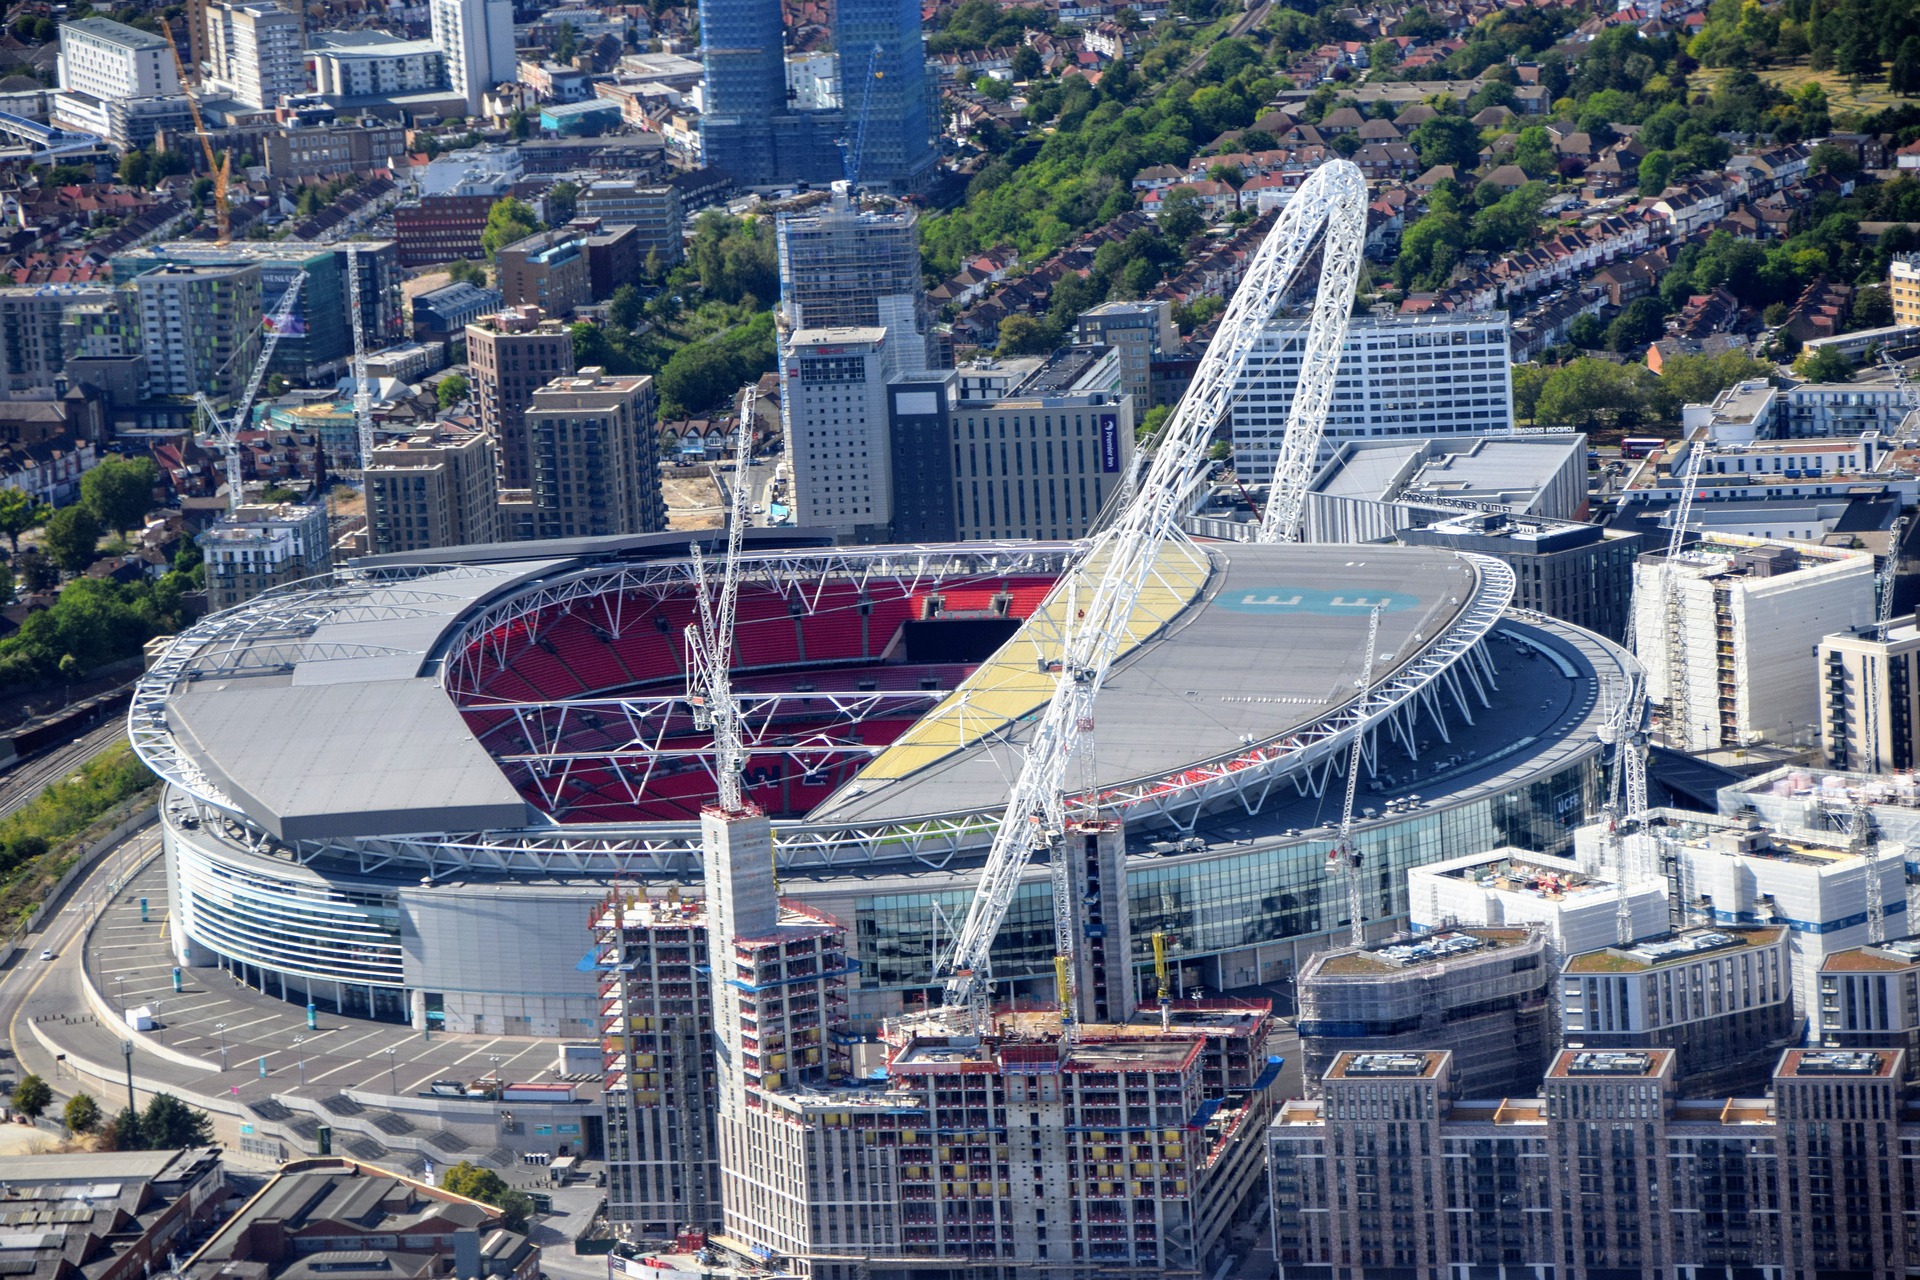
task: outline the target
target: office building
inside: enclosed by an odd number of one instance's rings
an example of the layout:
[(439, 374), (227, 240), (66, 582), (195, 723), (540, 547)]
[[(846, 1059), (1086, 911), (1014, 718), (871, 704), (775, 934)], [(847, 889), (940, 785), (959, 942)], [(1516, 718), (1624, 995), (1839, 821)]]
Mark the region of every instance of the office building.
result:
[(1303, 540), (1313, 542), (1369, 542), (1393, 538), (1400, 529), (1432, 521), (1436, 511), (1468, 509), (1557, 521), (1583, 521), (1587, 515), (1587, 439), (1582, 433), (1554, 433), (1528, 436), (1480, 436), (1399, 441), (1351, 440), (1340, 445), (1310, 484), (1302, 516)]
[(240, 104), (258, 109), (275, 109), (284, 98), (306, 92), (302, 18), (271, 0), (222, 0), (207, 7), (211, 80)]
[(495, 281), (507, 305), (538, 307), (547, 315), (563, 318), (570, 316), (576, 308), (593, 301), (589, 263), (583, 236), (570, 228), (540, 232), (498, 250), (495, 260)]
[(1771, 1097), (1679, 1097), (1672, 1049), (1619, 1052), (1568, 1050), (1558, 1055), (1537, 1096), (1488, 1101), (1454, 1099), (1445, 1052), (1342, 1055), (1326, 1075), (1321, 1100), (1287, 1102), (1268, 1132), (1275, 1254), (1281, 1280), (1392, 1275), (1402, 1280), (1454, 1280), (1461, 1275), (1638, 1278), (1681, 1276), (1895, 1277), (1907, 1275), (1920, 1256), (1906, 1224), (1917, 1210), (1905, 1148), (1920, 1132), (1902, 1110), (1901, 1052), (1790, 1050), (1781, 1056), (1770, 1078)]
[[(1358, 317), (1351, 322), (1325, 426), (1321, 458), (1327, 458), (1347, 439), (1484, 435), (1510, 428), (1513, 422), (1507, 312)], [(1244, 482), (1261, 484), (1271, 479), (1285, 431), (1309, 321), (1304, 316), (1272, 320), (1260, 338), (1233, 390), (1232, 436), (1235, 467)]]
[(499, 542), (497, 499), (497, 446), (492, 436), (448, 423), (436, 423), (403, 441), (377, 446), (365, 475), (370, 553), (379, 554)]
[(1301, 969), (1296, 984), (1300, 1006), (1298, 1025), (1305, 1082), (1315, 1090), (1337, 1056), (1344, 1051), (1403, 1052), (1416, 1048), (1444, 1048), (1452, 1053), (1454, 1089), (1463, 1097), (1485, 1098), (1532, 1091), (1545, 1069), (1554, 1046), (1553, 970), (1544, 929), (1466, 927), (1355, 948), (1347, 946), (1314, 954)]
[(60, 25), (59, 90), (48, 102), (52, 124), (93, 134), (121, 148), (148, 145), (158, 129), (191, 128), (191, 107), (183, 94), (172, 52), (163, 37), (104, 18), (88, 17)]
[(471, 324), (466, 329), (466, 345), (474, 399), (478, 406), (481, 429), (498, 442), (502, 490), (529, 490), (532, 486), (532, 465), (524, 416), (535, 392), (557, 378), (574, 372), (573, 341), (565, 324), (543, 318), (537, 308), (511, 308)]
[(511, 0), (430, 0), (431, 39), (443, 54), (450, 90), (466, 99), (468, 116), (481, 113), (483, 96), (499, 84), (515, 82), (517, 69)]
[(857, 159), (857, 183), (901, 193), (916, 192), (925, 187), (932, 174), (937, 157), (932, 143), (938, 131), (929, 107), (936, 99), (929, 89), (922, 15), (918, 0), (839, 0), (833, 9), (834, 49), (839, 50), (840, 106), (862, 148)]
[(716, 1057), (714, 1052), (711, 986), (705, 970), (709, 948), (704, 902), (682, 901), (676, 891), (663, 898), (614, 893), (594, 909), (593, 926), (601, 995), (606, 1115), (608, 1219), (643, 1239), (672, 1238), (686, 1225), (706, 1226), (720, 1219), (719, 1162), (715, 1145)]
[(1077, 343), (1107, 345), (1119, 352), (1122, 368), (1123, 388), (1132, 398), (1136, 418), (1143, 415), (1153, 406), (1151, 368), (1154, 356), (1179, 349), (1179, 339), (1172, 315), (1172, 303), (1166, 300), (1148, 301), (1105, 302), (1078, 316), (1074, 337)]
[(657, 412), (651, 376), (608, 376), (602, 369), (590, 367), (552, 381), (534, 393), (523, 418), (531, 459), (532, 484), (542, 538), (595, 536), (655, 532), (665, 529), (665, 510), (660, 481)]
[(1567, 958), (1558, 980), (1559, 1020), (1564, 1047), (1594, 1050), (1673, 1049), (1677, 1051), (1676, 1086), (1688, 1097), (1763, 1091), (1781, 1051), (1802, 1041), (1801, 1019), (1794, 1013), (1788, 926), (1777, 924), (1753, 928), (1723, 927), (1695, 928)]
[(447, 56), (433, 40), (405, 40), (382, 31), (320, 31), (312, 35), (310, 55), (314, 69), (314, 91), (322, 96), (347, 99), (392, 97), (435, 92), (447, 85)]
[(407, 154), (406, 127), (372, 118), (321, 123), (307, 123), (296, 117), (261, 136), (263, 158), (270, 177), (283, 180), (333, 176), (345, 173), (364, 174), (371, 170), (395, 168), (396, 158)]
[(1084, 537), (1133, 463), (1133, 400), (1119, 389), (1121, 366), (1118, 352), (1103, 346), (1074, 346), (1033, 365), (1017, 387), (988, 400), (955, 398), (963, 380), (956, 370), (896, 377), (888, 392), (894, 540), (912, 542), (1014, 537), (1046, 539)]
[(256, 355), (262, 311), (261, 270), (255, 263), (236, 265), (165, 265), (137, 276), (132, 286), (138, 301), (141, 339), (153, 390), (159, 394), (189, 397), (203, 391), (219, 400), (233, 396), (244, 384)]
[(1892, 301), (1895, 324), (1909, 326), (1920, 325), (1920, 254), (1907, 253), (1894, 256), (1890, 262), (1888, 286)]
[(1908, 937), (1831, 953), (1825, 957), (1820, 970), (1816, 1036), (1818, 1045), (1831, 1049), (1904, 1050), (1908, 1083), (1920, 1082), (1920, 939)]
[(463, 281), (415, 295), (412, 301), (411, 332), (415, 340), (421, 342), (445, 342), (456, 348), (464, 348), (466, 327), (502, 310), (503, 300), (500, 291)]
[(576, 207), (577, 216), (596, 218), (609, 227), (631, 227), (637, 230), (640, 257), (644, 260), (649, 254), (657, 254), (661, 267), (677, 266), (684, 255), (684, 212), (678, 188), (671, 185), (649, 183), (634, 179), (607, 179), (593, 182), (580, 192)]
[(1634, 565), (1646, 542), (1642, 534), (1583, 523), (1532, 519), (1501, 514), (1468, 513), (1402, 528), (1395, 535), (1401, 545), (1434, 546), (1487, 555), (1506, 563), (1515, 573), (1514, 606), (1566, 620), (1622, 644), (1630, 615)]
[(791, 335), (781, 355), (781, 415), (795, 520), (801, 526), (830, 529), (859, 543), (885, 541), (892, 516), (892, 476), (887, 385), (898, 372), (894, 342), (885, 328), (872, 326), (800, 329)]
[(777, 223), (782, 319), (789, 330), (877, 326), (887, 329), (900, 373), (925, 369), (930, 320), (922, 273), (917, 212), (907, 205), (888, 209), (855, 207), (838, 191), (830, 204), (780, 216)]
[(245, 504), (227, 513), (198, 537), (204, 559), (209, 609), (216, 611), (237, 605), (269, 589), (322, 574), (332, 567), (327, 511), (324, 502)]
[(1647, 670), (1648, 697), (1665, 709), (1666, 744), (1686, 752), (1745, 746), (1763, 740), (1811, 745), (1820, 734), (1825, 683), (1812, 655), (1828, 634), (1870, 621), (1876, 608), (1873, 556), (1869, 553), (1799, 544), (1793, 545), (1715, 533), (1691, 545), (1671, 567), (1664, 551), (1643, 553), (1635, 568), (1634, 617), (1637, 651)]
[(1920, 620), (1911, 614), (1880, 625), (1872, 622), (1820, 639), (1816, 657), (1820, 699), (1819, 733), (1822, 753), (1831, 767), (1873, 773), (1912, 770), (1916, 759), (1916, 725), (1920, 725)]

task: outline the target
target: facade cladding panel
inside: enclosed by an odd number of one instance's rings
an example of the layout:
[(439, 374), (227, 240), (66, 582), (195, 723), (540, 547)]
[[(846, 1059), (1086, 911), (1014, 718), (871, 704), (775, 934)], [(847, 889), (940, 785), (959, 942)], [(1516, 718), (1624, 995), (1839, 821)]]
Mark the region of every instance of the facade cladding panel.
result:
[(585, 1037), (595, 1034), (590, 1010), (598, 989), (596, 973), (581, 966), (592, 950), (586, 926), (598, 889), (516, 885), (508, 896), (475, 885), (439, 890), (410, 887), (399, 892), (400, 941), (406, 984), (422, 1004), (432, 1003), (443, 1010), (446, 1028), (486, 1034)]

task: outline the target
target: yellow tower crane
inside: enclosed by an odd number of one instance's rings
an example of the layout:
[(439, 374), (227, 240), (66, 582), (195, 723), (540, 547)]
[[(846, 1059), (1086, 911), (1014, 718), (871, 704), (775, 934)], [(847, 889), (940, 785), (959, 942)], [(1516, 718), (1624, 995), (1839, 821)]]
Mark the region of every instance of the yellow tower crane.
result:
[(1151, 937), (1155, 971), (1158, 981), (1158, 1001), (1163, 1032), (1169, 1029), (1171, 993), (1167, 952), (1167, 935), (1162, 931), (1155, 930)]
[(190, 87), (187, 72), (174, 39), (169, 20), (161, 16), (160, 21), (175, 62), (182, 89), (187, 98), (198, 138), (201, 144), (213, 182), (218, 237), (216, 242), (224, 246), (230, 239), (229, 187), (231, 152), (222, 151), (217, 160), (202, 116), (195, 89)]

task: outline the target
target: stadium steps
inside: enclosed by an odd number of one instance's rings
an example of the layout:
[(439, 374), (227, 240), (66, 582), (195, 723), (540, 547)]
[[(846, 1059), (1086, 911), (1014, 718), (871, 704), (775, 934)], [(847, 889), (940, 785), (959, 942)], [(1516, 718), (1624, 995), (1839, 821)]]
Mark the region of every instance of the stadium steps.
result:
[(336, 1094), (319, 1100), (317, 1105), (331, 1115), (341, 1117), (358, 1116), (367, 1109), (344, 1094)]
[(427, 1134), (424, 1141), (435, 1149), (451, 1154), (458, 1154), (472, 1150), (472, 1145), (451, 1130), (440, 1129)]

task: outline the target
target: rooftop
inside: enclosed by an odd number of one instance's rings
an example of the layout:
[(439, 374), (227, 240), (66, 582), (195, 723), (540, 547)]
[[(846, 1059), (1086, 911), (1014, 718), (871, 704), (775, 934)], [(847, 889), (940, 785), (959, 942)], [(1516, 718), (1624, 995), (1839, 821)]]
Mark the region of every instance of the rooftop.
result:
[(1560, 1051), (1546, 1075), (1548, 1079), (1574, 1077), (1642, 1078), (1669, 1075), (1675, 1053), (1669, 1049), (1618, 1051), (1569, 1049)]
[(96, 17), (86, 17), (62, 24), (62, 30), (73, 30), (97, 39), (110, 42), (130, 50), (163, 50), (169, 47), (166, 41), (157, 35), (108, 19)]
[(1794, 1049), (1787, 1052), (1776, 1072), (1777, 1077), (1799, 1078), (1818, 1077), (1865, 1079), (1896, 1079), (1898, 1075), (1901, 1053), (1895, 1051)]
[(1522, 945), (1537, 935), (1525, 929), (1475, 929), (1444, 930), (1412, 939), (1401, 939), (1376, 943), (1362, 949), (1321, 952), (1310, 958), (1300, 976), (1302, 981), (1318, 977), (1385, 975), (1420, 967), (1482, 957), (1490, 952)]
[(1313, 493), (1378, 501), (1431, 499), (1484, 501), (1523, 507), (1585, 449), (1586, 436), (1575, 433), (1525, 437), (1473, 437), (1396, 441), (1346, 441), (1314, 478)]
[(1779, 941), (1788, 932), (1785, 925), (1746, 929), (1696, 929), (1673, 933), (1661, 938), (1640, 940), (1629, 947), (1611, 947), (1570, 957), (1563, 971), (1571, 973), (1636, 972), (1689, 961), (1706, 954), (1766, 945)]
[(1326, 1079), (1434, 1078), (1450, 1055), (1446, 1052), (1349, 1052), (1339, 1053), (1325, 1074)]

